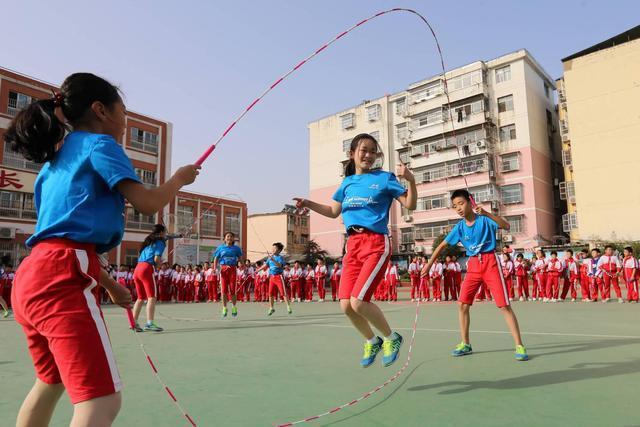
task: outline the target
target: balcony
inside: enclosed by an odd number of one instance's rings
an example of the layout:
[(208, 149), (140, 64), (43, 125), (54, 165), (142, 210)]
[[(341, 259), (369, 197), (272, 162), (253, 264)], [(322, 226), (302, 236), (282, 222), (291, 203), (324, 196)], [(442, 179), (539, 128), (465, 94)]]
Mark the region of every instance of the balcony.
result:
[(38, 172), (41, 168), (43, 164), (38, 164), (27, 160), (19, 154), (14, 152), (10, 149), (5, 142), (2, 164), (6, 166), (19, 169), (23, 169)]
[(137, 139), (131, 138), (129, 141), (129, 147), (142, 151), (150, 153), (157, 154), (158, 152), (158, 147), (157, 142), (153, 143), (141, 141)]
[(139, 221), (127, 218), (125, 228), (129, 229), (140, 230), (152, 230), (154, 225), (155, 225), (155, 222)]
[(406, 233), (406, 232), (401, 234), (401, 244), (410, 244), (414, 243), (414, 233), (412, 232)]
[(37, 218), (35, 209), (26, 209), (22, 207), (22, 200), (12, 201), (11, 202), (3, 201), (0, 205), (0, 217), (5, 217), (9, 218), (22, 219), (34, 220)]
[(440, 225), (442, 226), (417, 227), (414, 231), (416, 241), (433, 240), (441, 235), (449, 232), (451, 228), (449, 225)]

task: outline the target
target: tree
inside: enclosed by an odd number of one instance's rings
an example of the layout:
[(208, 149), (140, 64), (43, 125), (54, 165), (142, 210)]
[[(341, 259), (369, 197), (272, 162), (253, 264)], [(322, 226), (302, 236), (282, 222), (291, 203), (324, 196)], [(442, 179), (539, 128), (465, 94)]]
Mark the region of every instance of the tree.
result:
[(320, 246), (314, 239), (310, 239), (305, 246), (304, 255), (303, 263), (308, 264), (315, 265), (318, 259), (328, 261), (328, 252), (320, 247)]
[[(456, 246), (449, 246), (451, 245), (445, 247), (443, 251), (441, 252), (440, 256), (444, 257), (449, 256), (455, 256), (459, 258), (461, 257), (463, 253), (459, 246), (455, 245)], [(435, 239), (433, 243), (432, 248), (434, 251), (441, 243), (447, 235), (446, 233), (442, 234)]]

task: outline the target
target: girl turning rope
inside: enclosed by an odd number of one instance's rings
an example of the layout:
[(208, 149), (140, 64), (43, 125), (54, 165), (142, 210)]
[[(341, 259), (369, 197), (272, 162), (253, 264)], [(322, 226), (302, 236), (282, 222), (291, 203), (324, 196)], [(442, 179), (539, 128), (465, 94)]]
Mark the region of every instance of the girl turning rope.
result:
[[(295, 198), (298, 208), (306, 207), (324, 216), (336, 219), (341, 213), (348, 234), (347, 247), (339, 290), (340, 307), (356, 328), (365, 337), (364, 355), (360, 363), (362, 367), (368, 367), (373, 363), (378, 353), (383, 350), (382, 364), (386, 367), (394, 363), (397, 359), (403, 339), (398, 333), (392, 331), (383, 313), (378, 306), (370, 302), (372, 295), (383, 280), (386, 267), (391, 254), (391, 250), (388, 227), (388, 215), (391, 204), (395, 198), (406, 208), (412, 210), (416, 207), (416, 192), (415, 180), (409, 169), (400, 164), (397, 174), (409, 182), (409, 190), (405, 189), (398, 181), (394, 174), (380, 170), (374, 170), (374, 163), (381, 154), (376, 139), (369, 134), (358, 134), (352, 141), (350, 147), (350, 159), (345, 168), (345, 178), (333, 197), (333, 204), (325, 205), (301, 198)], [(374, 334), (372, 325), (384, 335), (384, 340)]]

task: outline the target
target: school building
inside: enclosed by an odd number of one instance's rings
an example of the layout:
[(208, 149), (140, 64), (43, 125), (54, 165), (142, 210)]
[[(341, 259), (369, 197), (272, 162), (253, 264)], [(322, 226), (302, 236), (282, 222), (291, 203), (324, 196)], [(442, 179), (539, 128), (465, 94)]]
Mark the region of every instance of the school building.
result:
[[(430, 255), (434, 239), (448, 231), (460, 218), (449, 207), (449, 195), (456, 189), (465, 187), (465, 178), (476, 201), (486, 209), (506, 217), (512, 229), (499, 235), (501, 241), (519, 250), (529, 250), (563, 240), (560, 221), (564, 207), (557, 187), (563, 179), (560, 136), (554, 98), (555, 83), (527, 50), (520, 50), (488, 61), (478, 61), (446, 72), (451, 105), (445, 96), (443, 75), (439, 75), (411, 84), (401, 92), (373, 99), (310, 123), (309, 128), (310, 158), (310, 199), (321, 202), (328, 202), (343, 178), (343, 167), (348, 160), (349, 145), (352, 138), (363, 131), (378, 138), (383, 154), (377, 166), (394, 171), (399, 158), (410, 167), (416, 178), (418, 190), (418, 205), (416, 211), (405, 211), (395, 202), (389, 215), (394, 255), (404, 257), (416, 253)], [(341, 256), (345, 237), (344, 227), (339, 220), (329, 219), (311, 212), (311, 237), (334, 256)]]
[(309, 213), (307, 209), (300, 210), (291, 205), (285, 205), (280, 212), (252, 214), (247, 217), (248, 224), (247, 257), (252, 260), (264, 258), (267, 251), (271, 252), (273, 243), (280, 242), (285, 246), (283, 253), (290, 261), (304, 258), (310, 233)]
[(565, 168), (565, 181), (560, 184), (561, 195), (567, 206), (567, 212), (563, 217), (563, 230), (570, 234), (572, 242), (589, 242), (607, 240), (640, 240), (640, 229), (634, 220), (634, 215), (640, 208), (640, 191), (638, 169), (640, 162), (640, 105), (640, 25), (625, 32), (578, 52), (563, 59), (563, 77), (557, 80), (563, 164)]
[[(55, 85), (0, 67), (0, 255), (10, 254), (12, 264), (16, 264), (29, 252), (24, 242), (35, 232), (36, 216), (33, 193), (35, 179), (42, 165), (28, 161), (5, 145), (3, 135), (13, 117), (23, 108), (34, 100), (52, 97), (52, 90), (59, 90)], [(187, 208), (182, 205), (198, 206), (216, 203), (217, 218), (224, 218), (224, 225), (240, 230), (239, 236), (246, 236), (246, 204), (210, 196), (181, 193), (175, 202), (153, 215), (144, 215), (136, 211), (131, 205), (127, 205), (125, 215), (125, 232), (122, 244), (107, 255), (112, 264), (135, 264), (140, 244), (156, 223), (186, 214)], [(140, 180), (146, 185), (155, 186), (163, 184), (171, 175), (172, 123), (128, 110), (126, 119), (127, 123), (125, 132), (118, 140), (130, 159)], [(195, 227), (197, 235), (202, 225), (202, 250), (206, 250), (220, 242), (222, 222), (215, 226), (215, 232), (210, 232), (211, 219), (205, 212), (204, 227), (200, 221)], [(187, 245), (183, 240), (174, 243), (182, 247), (175, 250), (176, 255), (193, 252), (190, 245), (194, 239), (190, 239)], [(195, 218), (200, 218), (198, 211), (194, 210)], [(169, 250), (173, 249), (173, 242)]]

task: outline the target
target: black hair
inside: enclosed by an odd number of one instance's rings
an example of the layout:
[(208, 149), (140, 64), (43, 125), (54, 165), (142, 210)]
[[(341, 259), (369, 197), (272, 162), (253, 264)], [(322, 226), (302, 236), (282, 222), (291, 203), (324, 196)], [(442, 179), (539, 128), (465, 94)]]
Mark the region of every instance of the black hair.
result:
[(516, 258), (524, 258), (524, 255), (521, 253), (517, 253), (516, 256)]
[(596, 248), (592, 249), (592, 252), (595, 251), (598, 253), (601, 253), (601, 250), (599, 248)]
[(511, 260), (511, 255), (508, 253), (504, 253), (502, 254), (507, 256), (507, 260)]
[(552, 255), (556, 255), (557, 257), (557, 251), (551, 251), (550, 255), (551, 254)]
[[(350, 152), (355, 152), (359, 145), (360, 141), (366, 139), (370, 140), (374, 142), (376, 146), (377, 154), (382, 154), (382, 151), (377, 140), (371, 135), (366, 133), (362, 133), (355, 136), (352, 140), (349, 147)], [(344, 168), (344, 173), (345, 177), (350, 176), (355, 174), (356, 172), (355, 162), (353, 158), (350, 158)]]
[(453, 201), (453, 199), (457, 197), (461, 197), (465, 199), (466, 201), (470, 201), (470, 193), (465, 189), (457, 189), (459, 190), (455, 190), (451, 195), (450, 199)]
[(166, 227), (161, 224), (154, 225), (151, 234), (147, 235), (140, 248), (140, 253), (147, 247), (151, 245), (160, 240), (165, 240), (161, 237), (161, 233), (166, 231)]
[(263, 261), (259, 260), (256, 262), (256, 266), (260, 267), (261, 266), (263, 265)]
[(630, 246), (626, 246), (628, 247), (624, 247), (624, 250), (628, 251), (629, 253), (633, 254), (633, 248)]
[(121, 100), (118, 88), (102, 78), (90, 73), (76, 73), (67, 77), (62, 84), (60, 92), (52, 98), (35, 101), (19, 112), (11, 123), (4, 136), (5, 143), (9, 145), (12, 150), (21, 154), (28, 160), (41, 164), (54, 158), (56, 146), (63, 138), (68, 129), (64, 122), (55, 114), (55, 109), (59, 106), (64, 117), (69, 123), (73, 127), (87, 120), (87, 114), (94, 102), (100, 102), (108, 107)]
[(540, 249), (538, 251), (542, 253), (542, 255), (546, 257), (546, 252), (544, 250)]
[(570, 253), (573, 255), (574, 253), (572, 249), (567, 249), (568, 250), (565, 252)]
[(274, 243), (273, 242), (273, 246), (277, 246), (275, 247), (280, 251), (282, 251), (284, 249), (284, 245), (282, 243), (278, 242)]
[(604, 249), (605, 249), (605, 250), (609, 248), (614, 249), (614, 246), (613, 246), (609, 244), (607, 245), (606, 245)]
[(584, 248), (580, 251), (583, 253), (588, 254), (589, 252), (587, 248)]
[(235, 233), (234, 233), (231, 231), (226, 231), (224, 234), (223, 238), (226, 238), (227, 235), (231, 235), (235, 240)]

